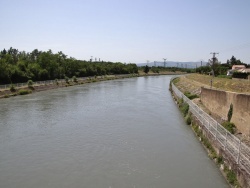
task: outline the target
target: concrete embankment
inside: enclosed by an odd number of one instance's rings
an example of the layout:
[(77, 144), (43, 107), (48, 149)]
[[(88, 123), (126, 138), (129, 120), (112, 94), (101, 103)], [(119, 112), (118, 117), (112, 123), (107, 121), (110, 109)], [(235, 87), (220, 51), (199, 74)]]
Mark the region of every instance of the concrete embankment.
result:
[[(203, 145), (207, 150), (211, 159), (213, 159), (216, 163), (225, 177), (232, 186), (237, 187), (250, 187), (250, 148), (243, 143), (238, 138), (231, 134), (225, 129), (216, 121), (194, 103), (190, 100), (171, 82), (170, 89), (175, 99), (179, 101), (177, 103), (182, 109), (182, 103), (189, 106), (189, 112), (185, 119), (189, 116), (191, 117), (191, 124), (194, 131), (199, 139)], [(225, 96), (221, 95), (218, 99), (221, 97), (224, 98)], [(223, 106), (223, 100), (221, 104)]]
[(235, 124), (238, 130), (238, 131), (247, 136), (250, 136), (250, 95), (223, 91), (209, 88), (206, 88), (202, 87), (201, 90), (200, 98), (203, 105), (213, 113), (219, 116), (224, 120), (227, 120), (227, 116), (231, 103), (233, 106), (233, 113), (231, 121)]

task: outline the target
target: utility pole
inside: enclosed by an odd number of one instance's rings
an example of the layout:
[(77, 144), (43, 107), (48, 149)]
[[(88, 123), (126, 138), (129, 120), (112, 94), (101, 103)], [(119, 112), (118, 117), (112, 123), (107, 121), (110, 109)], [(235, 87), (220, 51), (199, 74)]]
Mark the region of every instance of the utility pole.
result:
[(214, 77), (214, 66), (216, 62), (217, 58), (216, 59), (216, 54), (220, 54), (217, 52), (212, 52), (209, 54), (213, 54), (212, 61), (212, 66), (211, 64), (212, 69), (212, 73)]
[(164, 62), (164, 67), (166, 67), (166, 62), (167, 58), (163, 58)]
[(154, 61), (154, 65), (156, 68), (156, 61)]
[(202, 66), (202, 60), (201, 62), (201, 68)]
[(218, 54), (220, 53), (216, 52), (212, 52), (209, 54), (213, 54), (212, 60), (213, 64), (214, 64), (217, 58), (215, 57), (217, 53)]

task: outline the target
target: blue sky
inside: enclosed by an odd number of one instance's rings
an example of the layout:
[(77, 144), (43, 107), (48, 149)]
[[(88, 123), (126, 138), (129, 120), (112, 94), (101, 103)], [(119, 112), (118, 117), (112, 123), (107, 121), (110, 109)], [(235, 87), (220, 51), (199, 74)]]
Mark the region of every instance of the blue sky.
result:
[(250, 0), (244, 0), (137, 0), (36, 0), (0, 0), (0, 49), (12, 47), (27, 51), (31, 51), (35, 49), (44, 50), (50, 49), (54, 52), (62, 51), (69, 56), (79, 59), (88, 60), (92, 56), (107, 61), (115, 61), (130, 63), (144, 63), (148, 60), (153, 61), (163, 61), (162, 58), (167, 58), (168, 61), (206, 61), (213, 56), (209, 52), (219, 52), (218, 59), (223, 63), (233, 55), (244, 62), (250, 64)]

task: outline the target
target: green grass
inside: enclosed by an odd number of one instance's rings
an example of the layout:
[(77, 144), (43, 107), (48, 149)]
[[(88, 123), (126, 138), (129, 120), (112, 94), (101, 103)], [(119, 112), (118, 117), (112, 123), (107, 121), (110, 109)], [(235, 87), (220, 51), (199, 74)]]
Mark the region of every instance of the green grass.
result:
[(221, 78), (232, 79), (232, 76), (222, 75), (218, 75), (217, 78)]
[(232, 134), (234, 134), (236, 130), (236, 127), (234, 123), (226, 121), (227, 122), (223, 122), (222, 125), (222, 126), (226, 129)]
[(32, 93), (30, 90), (26, 90), (23, 89), (19, 90), (18, 94), (19, 92), (19, 95), (24, 95)]
[(10, 97), (7, 93), (6, 95), (5, 93), (4, 98), (9, 98)]
[(180, 105), (180, 109), (184, 116), (185, 118), (189, 110), (189, 105), (187, 103), (183, 103)]
[(191, 94), (191, 93), (187, 91), (183, 93), (185, 94), (184, 95), (191, 100), (195, 98), (199, 98), (199, 96), (195, 94)]

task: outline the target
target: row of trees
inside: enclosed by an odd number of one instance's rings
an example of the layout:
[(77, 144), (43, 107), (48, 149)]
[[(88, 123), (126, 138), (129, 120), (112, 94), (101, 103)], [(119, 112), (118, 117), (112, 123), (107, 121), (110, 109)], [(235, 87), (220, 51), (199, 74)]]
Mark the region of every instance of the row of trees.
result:
[(212, 68), (215, 76), (220, 75), (226, 75), (228, 70), (231, 69), (233, 65), (244, 65), (248, 68), (250, 68), (250, 65), (244, 63), (240, 61), (242, 60), (236, 59), (233, 55), (232, 58), (229, 60), (227, 60), (227, 63), (222, 63), (221, 65), (220, 61), (219, 63), (217, 57), (214, 62), (212, 61), (211, 61), (205, 66), (203, 66), (196, 68), (196, 72), (201, 73), (208, 73), (212, 72)]
[(44, 80), (61, 79), (67, 77), (72, 77), (74, 76), (81, 77), (98, 75), (115, 74), (125, 74), (138, 73), (138, 68), (136, 64), (129, 64), (106, 62), (93, 62), (74, 59), (76, 58), (68, 57), (62, 52), (54, 53), (50, 50), (46, 51), (40, 51), (36, 49), (31, 52), (20, 51), (17, 49), (11, 48), (9, 49), (0, 51), (0, 84), (14, 83), (21, 82), (27, 82), (28, 80), (39, 81)]
[(154, 73), (169, 72), (185, 72), (190, 73), (195, 72), (195, 69), (186, 68), (172, 67), (166, 67), (156, 66), (158, 67), (154, 66), (150, 67), (147, 65), (145, 66), (143, 66), (138, 69), (140, 70), (146, 73), (146, 74), (150, 71), (152, 71)]

